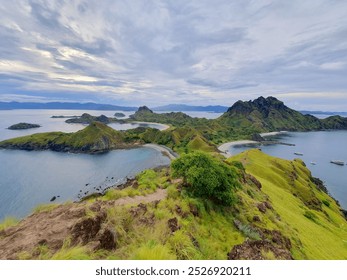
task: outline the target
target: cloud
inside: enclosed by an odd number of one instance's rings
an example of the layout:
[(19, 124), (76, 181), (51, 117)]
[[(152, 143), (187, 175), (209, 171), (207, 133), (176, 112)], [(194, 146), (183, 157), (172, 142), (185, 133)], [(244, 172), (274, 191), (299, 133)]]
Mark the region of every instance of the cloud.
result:
[(102, 1), (66, 0), (55, 1), (41, 0), (4, 1), (0, 10), (0, 101), (12, 95), (39, 96), (53, 99), (88, 100), (135, 105), (147, 104), (151, 106), (176, 102), (195, 104), (231, 104), (239, 99), (251, 99), (261, 95), (267, 96), (276, 94), (295, 104), (295, 100), (301, 100), (303, 106), (310, 106), (309, 97), (317, 99), (316, 106), (327, 104), (327, 96), (334, 96), (335, 103), (345, 100), (347, 48), (345, 41), (347, 34), (346, 2), (329, 0), (293, 1), (250, 0), (238, 1), (219, 0), (215, 1), (123, 1), (106, 0)]

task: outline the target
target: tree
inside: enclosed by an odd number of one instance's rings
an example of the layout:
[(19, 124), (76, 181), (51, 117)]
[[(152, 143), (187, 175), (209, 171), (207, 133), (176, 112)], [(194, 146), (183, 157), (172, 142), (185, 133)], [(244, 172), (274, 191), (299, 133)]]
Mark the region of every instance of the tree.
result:
[(182, 156), (172, 162), (171, 166), (173, 173), (173, 177), (182, 177), (187, 190), (195, 196), (211, 199), (220, 204), (227, 205), (231, 205), (235, 200), (235, 196), (234, 194), (235, 190), (241, 187), (237, 168), (229, 165), (219, 160), (214, 158), (208, 154), (200, 152), (194, 152)]

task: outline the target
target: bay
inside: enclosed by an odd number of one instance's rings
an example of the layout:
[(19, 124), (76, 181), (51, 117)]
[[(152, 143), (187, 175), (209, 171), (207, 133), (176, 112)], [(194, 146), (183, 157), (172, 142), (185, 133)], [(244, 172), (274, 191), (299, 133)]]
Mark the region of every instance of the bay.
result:
[(37, 205), (49, 203), (51, 198), (58, 197), (53, 203), (61, 203), (67, 201), (74, 201), (78, 199), (78, 194), (83, 194), (96, 192), (96, 188), (104, 189), (111, 186), (119, 184), (124, 181), (126, 177), (133, 177), (142, 170), (170, 164), (170, 160), (159, 152), (150, 148), (136, 148), (138, 149), (120, 150), (111, 151), (107, 153), (94, 155), (82, 154), (61, 153), (49, 151), (31, 151), (9, 150), (0, 150), (0, 160), (1, 164), (0, 173), (0, 222), (4, 217), (11, 216), (20, 218), (25, 216), (31, 212)]

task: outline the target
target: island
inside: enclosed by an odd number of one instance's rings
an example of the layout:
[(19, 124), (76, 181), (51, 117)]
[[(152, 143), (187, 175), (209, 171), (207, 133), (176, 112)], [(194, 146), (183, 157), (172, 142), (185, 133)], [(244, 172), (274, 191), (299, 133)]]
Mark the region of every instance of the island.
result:
[(30, 150), (49, 150), (61, 152), (86, 153), (101, 153), (109, 151), (113, 149), (121, 149), (134, 147), (140, 144), (134, 139), (127, 139), (123, 133), (115, 130), (100, 122), (93, 122), (85, 128), (74, 133), (53, 132), (43, 133), (39, 133), (27, 136), (20, 137), (0, 142), (0, 148)]
[(122, 118), (126, 116), (124, 113), (117, 112), (113, 115), (117, 118)]
[(22, 122), (20, 123), (19, 123), (12, 125), (9, 127), (8, 128), (8, 129), (13, 130), (21, 130), (35, 128), (41, 127), (41, 126), (37, 124), (34, 124)]

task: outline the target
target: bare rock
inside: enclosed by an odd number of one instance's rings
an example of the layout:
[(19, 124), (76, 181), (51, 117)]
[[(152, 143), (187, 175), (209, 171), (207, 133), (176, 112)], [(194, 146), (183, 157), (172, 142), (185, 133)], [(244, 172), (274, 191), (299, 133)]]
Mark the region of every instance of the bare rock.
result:
[(261, 220), (259, 216), (257, 215), (255, 215), (255, 217), (254, 215), (252, 220), (255, 222), (260, 222)]
[(173, 218), (168, 220), (168, 225), (172, 233), (173, 233), (180, 229), (180, 226), (178, 225), (178, 221), (176, 217)]
[(292, 260), (293, 258), (289, 250), (280, 246), (274, 245), (270, 241), (264, 240), (246, 240), (244, 243), (234, 246), (231, 251), (227, 255), (229, 260), (263, 260), (268, 258), (263, 253), (272, 253), (276, 259), (288, 260)]
[(131, 213), (133, 217), (137, 217), (146, 213), (147, 211), (147, 206), (145, 204), (141, 203), (136, 207), (132, 207), (130, 210), (130, 214)]
[(190, 203), (189, 205), (190, 211), (193, 215), (194, 216), (196, 217), (200, 215), (199, 214), (198, 209), (196, 205)]
[(257, 208), (258, 208), (260, 212), (265, 213), (267, 209), (267, 208), (264, 202), (257, 204)]
[(98, 239), (100, 243), (98, 247), (98, 249), (112, 250), (117, 248), (116, 247), (117, 236), (115, 232), (108, 228), (106, 228), (99, 234), (99, 238)]
[(73, 242), (85, 244), (94, 239), (100, 230), (101, 228), (102, 223), (105, 219), (106, 218), (106, 214), (102, 213), (103, 214), (100, 214), (94, 218), (86, 218), (78, 222), (73, 226), (71, 231)]
[(261, 185), (260, 181), (253, 176), (249, 174), (247, 174), (247, 178), (260, 190), (262, 187), (262, 183)]

